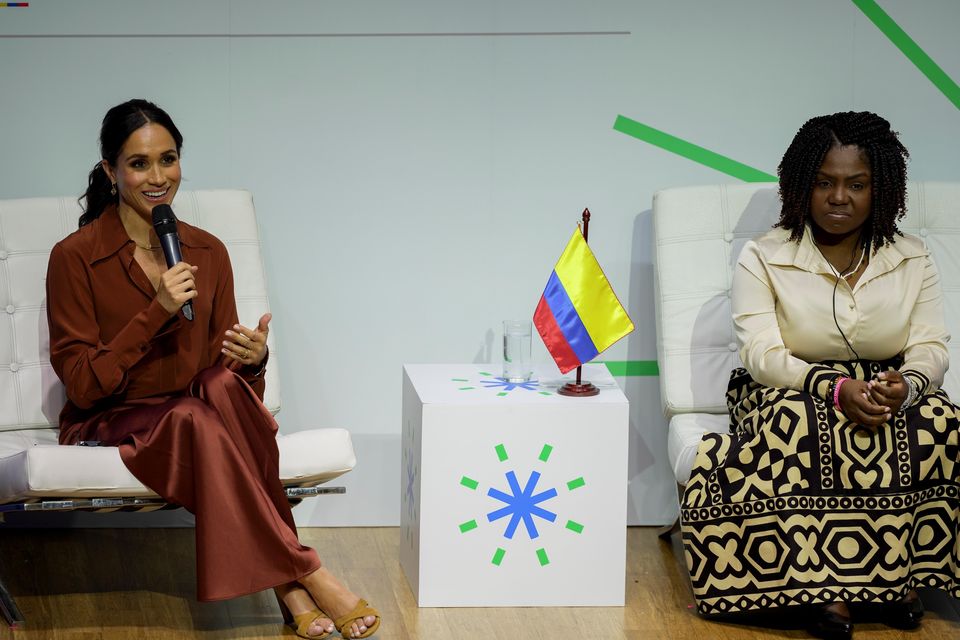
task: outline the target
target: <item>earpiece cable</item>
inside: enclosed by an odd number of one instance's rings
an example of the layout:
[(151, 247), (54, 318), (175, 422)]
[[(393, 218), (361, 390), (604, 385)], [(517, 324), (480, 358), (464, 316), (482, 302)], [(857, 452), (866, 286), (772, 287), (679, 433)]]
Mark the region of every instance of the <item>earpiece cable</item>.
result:
[[(860, 360), (860, 357), (847, 338), (839, 324), (836, 311), (836, 295), (840, 280), (843, 278), (840, 271), (836, 271), (832, 264), (826, 258), (820, 249), (819, 245), (814, 242), (821, 254), (835, 274), (836, 280), (833, 290), (832, 301), (832, 309), (834, 322), (849, 352), (854, 356), (856, 360)], [(853, 264), (855, 253), (851, 257), (850, 264), (842, 271), (848, 271)], [(861, 262), (867, 249), (864, 245), (861, 255)], [(855, 271), (848, 273), (846, 277), (852, 275)], [(857, 268), (859, 270), (859, 262)]]

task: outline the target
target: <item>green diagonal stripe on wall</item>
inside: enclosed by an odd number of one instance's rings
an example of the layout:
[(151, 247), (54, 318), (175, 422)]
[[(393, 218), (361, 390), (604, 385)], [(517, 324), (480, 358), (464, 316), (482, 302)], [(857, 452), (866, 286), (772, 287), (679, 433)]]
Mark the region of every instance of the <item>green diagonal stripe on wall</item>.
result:
[(616, 130), (716, 170), (747, 182), (777, 182), (777, 177), (754, 168), (654, 128), (618, 114), (613, 127)]
[(600, 363), (606, 365), (611, 375), (621, 377), (648, 376), (658, 376), (659, 372), (658, 363), (654, 360), (635, 360), (633, 361), (606, 361)]
[(874, 0), (852, 0), (853, 4), (857, 6), (875, 25), (955, 106), (960, 110), (960, 88), (920, 47)]

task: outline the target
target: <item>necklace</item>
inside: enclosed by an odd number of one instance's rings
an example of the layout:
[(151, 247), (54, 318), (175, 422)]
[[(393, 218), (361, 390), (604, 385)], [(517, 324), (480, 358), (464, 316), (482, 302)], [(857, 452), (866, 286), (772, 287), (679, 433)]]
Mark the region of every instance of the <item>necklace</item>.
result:
[(865, 246), (860, 248), (860, 258), (857, 262), (857, 266), (845, 273), (841, 273), (827, 258), (827, 256), (823, 255), (823, 251), (815, 239), (813, 243), (817, 248), (817, 250), (830, 267), (830, 269), (837, 278), (841, 278), (845, 280), (860, 270), (860, 267), (863, 263), (863, 259), (867, 254), (867, 249)]
[(838, 274), (838, 276), (845, 279), (850, 277), (856, 273), (860, 268), (863, 262), (866, 251), (866, 247), (861, 249), (860, 257), (855, 267), (850, 271), (845, 274)]
[[(863, 256), (867, 254), (867, 249), (865, 247), (860, 249), (860, 258), (857, 262), (857, 266), (850, 270), (845, 273), (837, 272), (837, 277), (842, 278), (845, 280), (860, 270), (860, 267), (863, 263)], [(828, 264), (831, 261), (827, 260)], [(832, 263), (830, 266), (833, 267)]]
[(131, 238), (135, 245), (140, 248), (149, 251), (156, 251), (161, 249), (161, 246), (156, 246), (144, 245)]
[(844, 274), (840, 273), (826, 257), (823, 253), (818, 244), (815, 243), (822, 256), (830, 267), (832, 272), (839, 278), (846, 279), (855, 274), (860, 268), (863, 262), (866, 252), (866, 248), (862, 246), (861, 250), (860, 257), (853, 269)]

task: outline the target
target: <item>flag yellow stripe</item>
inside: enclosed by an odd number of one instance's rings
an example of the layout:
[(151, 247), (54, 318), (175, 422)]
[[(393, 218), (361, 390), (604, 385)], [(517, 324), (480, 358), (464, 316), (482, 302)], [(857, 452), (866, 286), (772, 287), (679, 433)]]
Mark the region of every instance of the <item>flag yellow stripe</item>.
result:
[(633, 330), (634, 326), (614, 293), (597, 261), (578, 228), (574, 232), (555, 268), (556, 274), (595, 345), (599, 353)]

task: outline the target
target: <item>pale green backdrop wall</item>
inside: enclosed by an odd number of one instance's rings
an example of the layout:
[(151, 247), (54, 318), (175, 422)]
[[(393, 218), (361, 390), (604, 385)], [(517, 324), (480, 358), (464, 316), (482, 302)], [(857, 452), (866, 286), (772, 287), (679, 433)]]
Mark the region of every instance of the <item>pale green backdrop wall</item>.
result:
[[(260, 218), (284, 383), (283, 431), (337, 425), (352, 430), (360, 462), (345, 479), (349, 494), (306, 502), (296, 509), (301, 524), (398, 524), (401, 363), (498, 361), (499, 320), (531, 315), (550, 271), (584, 206), (594, 213), (590, 242), (638, 329), (602, 357), (614, 361), (653, 361), (656, 356), (652, 301), (649, 206), (653, 192), (664, 187), (733, 181), (737, 179), (613, 129), (620, 114), (770, 173), (796, 129), (810, 116), (841, 110), (876, 110), (891, 121), (912, 153), (911, 179), (959, 180), (960, 111), (851, 0), (626, 1), (516, 0), (207, 1), (35, 0), (26, 8), (0, 8), (0, 198), (79, 194), (98, 155), (95, 136), (105, 109), (130, 97), (147, 97), (168, 109), (184, 134), (184, 188), (241, 187), (253, 191)], [(631, 404), (631, 523), (655, 524), (673, 518), (676, 498), (666, 455), (656, 376), (620, 377)], [(950, 0), (879, 0), (879, 5), (950, 78), (960, 78), (960, 3)], [(537, 340), (535, 358), (549, 358)]]

